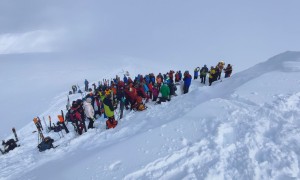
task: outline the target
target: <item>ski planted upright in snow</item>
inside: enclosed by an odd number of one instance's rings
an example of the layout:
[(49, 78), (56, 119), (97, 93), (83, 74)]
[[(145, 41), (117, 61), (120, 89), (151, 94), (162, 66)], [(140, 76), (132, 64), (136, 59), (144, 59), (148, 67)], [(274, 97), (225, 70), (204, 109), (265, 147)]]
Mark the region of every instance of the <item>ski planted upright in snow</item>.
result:
[(44, 136), (42, 132), (42, 129), (41, 124), (38, 118), (34, 118), (33, 121), (36, 126), (37, 129), (39, 134), (39, 138), (43, 141), (44, 140)]
[(17, 143), (19, 141), (18, 138), (15, 128), (12, 128), (12, 131), (15, 137)]

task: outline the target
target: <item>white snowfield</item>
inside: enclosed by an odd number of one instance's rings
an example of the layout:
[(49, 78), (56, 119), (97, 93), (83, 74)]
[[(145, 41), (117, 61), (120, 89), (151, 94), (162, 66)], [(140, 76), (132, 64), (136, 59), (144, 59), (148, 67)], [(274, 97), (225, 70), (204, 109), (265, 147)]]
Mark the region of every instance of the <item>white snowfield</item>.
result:
[[(193, 81), (189, 94), (173, 97), (171, 101), (158, 105), (147, 103), (148, 109), (142, 112), (125, 112), (125, 117), (119, 121), (119, 125), (115, 129), (105, 130), (105, 120), (102, 116), (96, 122), (97, 128), (89, 131), (80, 136), (76, 135), (72, 127), (68, 125), (70, 133), (61, 138), (55, 133), (45, 134), (55, 139), (55, 143), (59, 147), (40, 153), (36, 147), (37, 143), (37, 134), (31, 134), (36, 128), (32, 122), (18, 132), (21, 146), (5, 155), (0, 155), (0, 179), (34, 179), (38, 180), (55, 179), (61, 180), (76, 179), (124, 179), (129, 180), (144, 179), (235, 179), (239, 180), (256, 179), (299, 179), (300, 139), (300, 52), (285, 52), (242, 72), (235, 74), (230, 78), (214, 83), (211, 87), (202, 85), (199, 80)], [(66, 101), (65, 95), (61, 95), (53, 105), (41, 117), (51, 115), (54, 120), (61, 109), (65, 109)], [(72, 95), (71, 99), (77, 99), (81, 95)]]

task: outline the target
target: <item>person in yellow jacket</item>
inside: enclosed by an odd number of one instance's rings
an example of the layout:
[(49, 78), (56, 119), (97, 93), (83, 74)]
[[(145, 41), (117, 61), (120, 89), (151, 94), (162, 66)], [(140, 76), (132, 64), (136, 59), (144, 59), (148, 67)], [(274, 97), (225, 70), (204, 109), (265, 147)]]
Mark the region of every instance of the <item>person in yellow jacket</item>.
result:
[(216, 72), (216, 71), (212, 65), (211, 68), (209, 72), (209, 85), (210, 87), (215, 78)]
[(105, 114), (109, 119), (112, 122), (114, 119), (114, 109), (111, 99), (111, 94), (107, 94), (103, 101), (103, 102), (105, 113)]

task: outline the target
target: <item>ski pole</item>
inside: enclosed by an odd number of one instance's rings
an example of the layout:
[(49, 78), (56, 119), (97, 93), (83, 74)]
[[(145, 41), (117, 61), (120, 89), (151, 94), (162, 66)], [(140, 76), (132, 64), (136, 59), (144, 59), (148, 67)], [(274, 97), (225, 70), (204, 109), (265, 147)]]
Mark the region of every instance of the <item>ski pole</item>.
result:
[(47, 127), (46, 132), (50, 133), (49, 132), (49, 128), (45, 120), (45, 117), (43, 115), (43, 121), (45, 125), (46, 129)]

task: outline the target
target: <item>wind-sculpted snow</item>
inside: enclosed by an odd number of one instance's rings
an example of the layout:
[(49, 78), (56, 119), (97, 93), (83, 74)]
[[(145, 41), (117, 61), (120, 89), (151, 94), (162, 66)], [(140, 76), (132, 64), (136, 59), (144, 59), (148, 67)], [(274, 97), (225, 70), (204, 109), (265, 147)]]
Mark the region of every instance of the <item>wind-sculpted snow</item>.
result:
[[(150, 101), (147, 111), (139, 112), (126, 111), (124, 119), (120, 120), (116, 129), (104, 130), (105, 120), (101, 117), (96, 122), (96, 129), (90, 130), (81, 136), (77, 136), (69, 124), (71, 133), (60, 139), (56, 133), (48, 134), (56, 140), (54, 144), (60, 147), (39, 154), (36, 148), (37, 134), (30, 133), (35, 129), (33, 123), (20, 130), (21, 147), (4, 156), (0, 156), (0, 179), (246, 179), (299, 179), (300, 125), (299, 121), (300, 113), (300, 82), (296, 80), (300, 74), (299, 67), (300, 53), (292, 52), (286, 52), (227, 79), (214, 83), (211, 87), (200, 85), (199, 80), (193, 81), (190, 93), (173, 97), (171, 101), (160, 105), (155, 105)], [(42, 116), (52, 115), (53, 119), (65, 107), (66, 97), (61, 93)], [(77, 99), (81, 95), (72, 95), (70, 100)]]
[[(217, 99), (208, 103), (213, 105), (218, 114), (215, 118), (207, 119), (200, 114), (198, 120), (189, 116), (185, 118), (190, 120), (190, 124), (196, 125), (203, 132), (198, 132), (197, 137), (202, 140), (193, 143), (189, 143), (184, 147), (150, 163), (130, 174), (126, 175), (125, 179), (230, 179), (272, 179), (277, 178), (282, 179), (299, 177), (298, 158), (300, 128), (295, 117), (300, 116), (300, 93), (288, 97), (287, 101), (280, 98), (272, 104), (267, 104), (262, 107), (254, 106), (232, 100), (225, 100)], [(299, 102), (291, 108), (285, 108), (285, 111), (279, 111), (283, 107), (290, 107), (295, 99)], [(201, 105), (193, 110), (205, 108)], [(224, 116), (220, 117), (221, 114), (228, 114)]]

